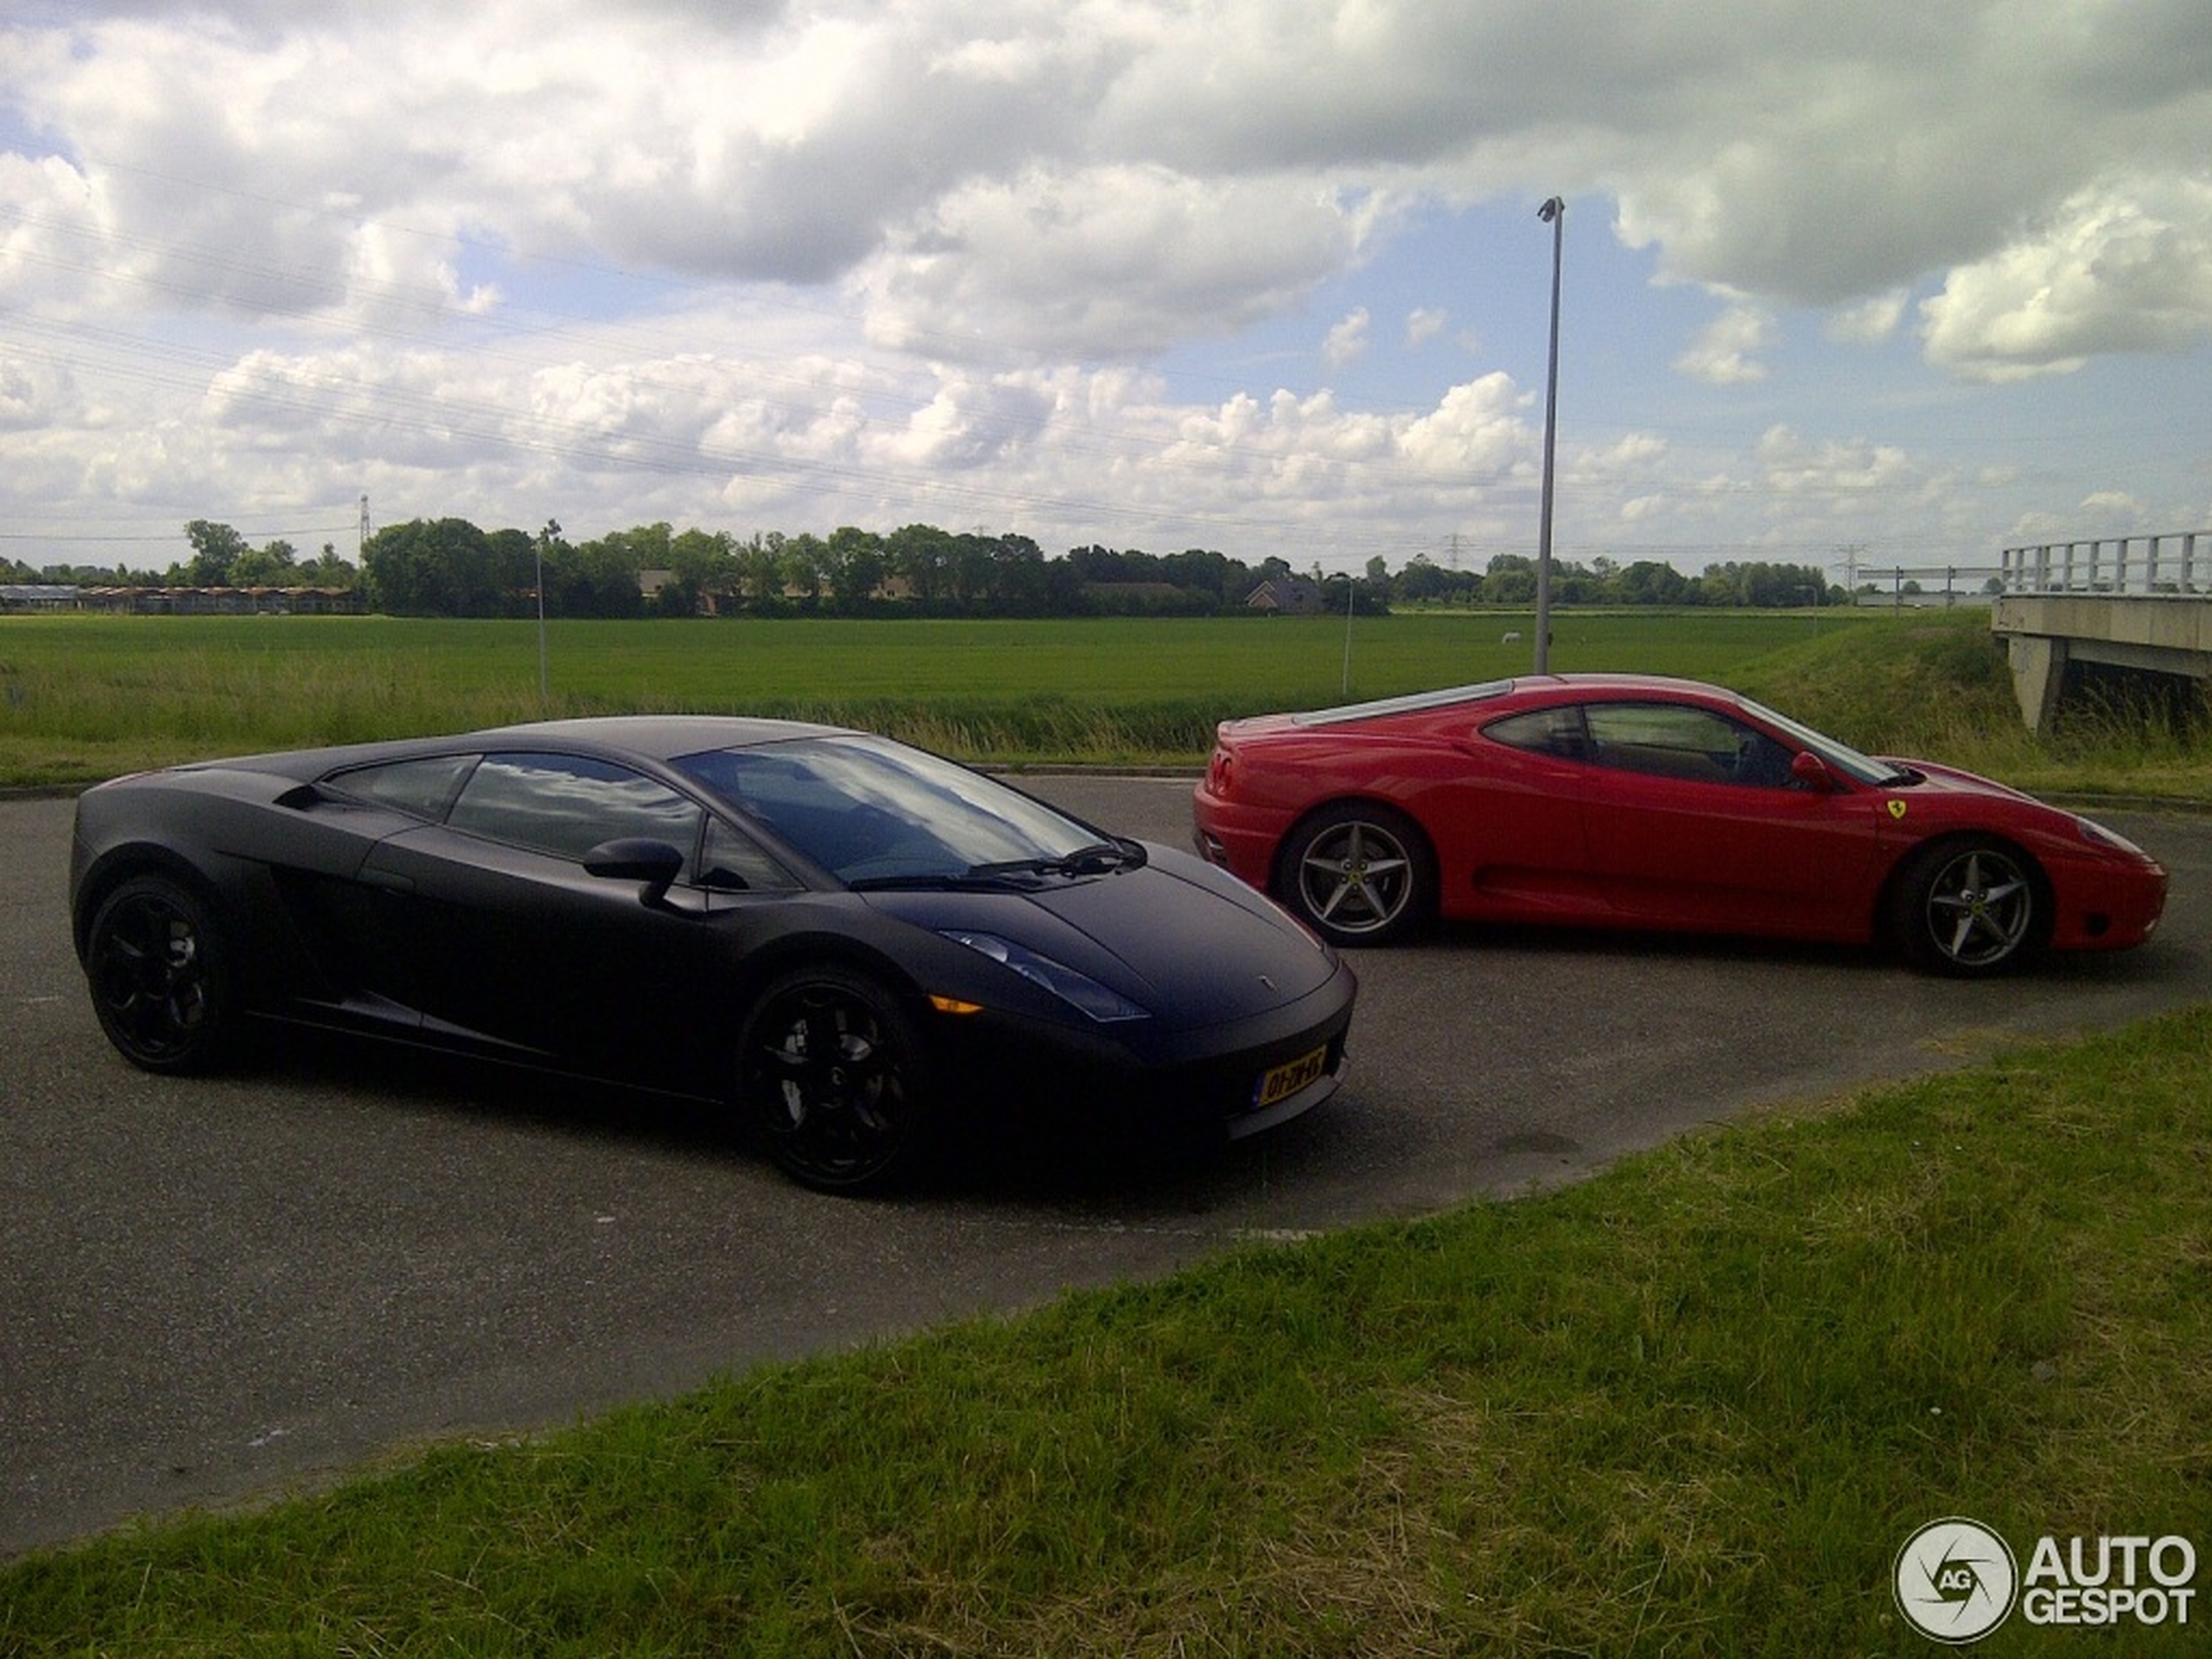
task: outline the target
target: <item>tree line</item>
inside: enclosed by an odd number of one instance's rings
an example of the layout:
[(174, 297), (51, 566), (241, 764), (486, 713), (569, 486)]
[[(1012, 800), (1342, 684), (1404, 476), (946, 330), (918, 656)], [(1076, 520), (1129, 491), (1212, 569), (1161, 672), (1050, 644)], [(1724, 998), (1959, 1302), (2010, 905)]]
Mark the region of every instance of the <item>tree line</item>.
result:
[[(1375, 613), (1395, 607), (1527, 606), (1536, 598), (1536, 560), (1521, 555), (1497, 554), (1479, 571), (1440, 564), (1420, 554), (1394, 574), (1379, 556), (1359, 575), (1300, 572), (1276, 556), (1255, 565), (1208, 549), (1160, 555), (1091, 544), (1050, 557), (1029, 536), (910, 525), (886, 534), (844, 526), (826, 536), (769, 532), (751, 536), (655, 523), (573, 542), (550, 520), (536, 533), (513, 528), (486, 530), (462, 518), (394, 523), (367, 538), (357, 566), (327, 545), (312, 559), (281, 540), (254, 548), (230, 525), (196, 519), (184, 528), (192, 555), (158, 576), (116, 568), (3, 565), (9, 581), (184, 587), (307, 586), (361, 590), (370, 609), (392, 616), (499, 617), (536, 613), (576, 617), (705, 615), (1201, 616), (1241, 610), (1266, 583), (1291, 604)], [(1817, 565), (1713, 563), (1695, 578), (1659, 560), (1619, 563), (1604, 557), (1553, 563), (1554, 604), (1781, 607), (1846, 603)]]

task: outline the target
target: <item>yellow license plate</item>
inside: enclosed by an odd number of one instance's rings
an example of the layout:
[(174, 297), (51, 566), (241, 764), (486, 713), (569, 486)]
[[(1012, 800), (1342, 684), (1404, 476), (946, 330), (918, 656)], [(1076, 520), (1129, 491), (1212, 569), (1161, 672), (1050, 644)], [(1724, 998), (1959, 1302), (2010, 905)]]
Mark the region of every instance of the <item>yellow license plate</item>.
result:
[(1320, 1077), (1325, 1069), (1327, 1049), (1325, 1044), (1291, 1062), (1271, 1069), (1260, 1080), (1254, 1104), (1255, 1109), (1265, 1108), (1297, 1093)]

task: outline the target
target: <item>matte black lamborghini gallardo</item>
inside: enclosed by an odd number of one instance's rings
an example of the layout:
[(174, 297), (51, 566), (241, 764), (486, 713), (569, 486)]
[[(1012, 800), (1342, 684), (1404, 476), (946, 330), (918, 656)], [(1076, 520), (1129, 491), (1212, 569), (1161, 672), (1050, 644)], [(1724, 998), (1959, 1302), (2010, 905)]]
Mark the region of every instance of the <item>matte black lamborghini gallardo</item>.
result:
[(1319, 1103), (1341, 1080), (1354, 981), (1334, 953), (1242, 884), (1185, 853), (1109, 835), (985, 776), (881, 738), (840, 729), (753, 719), (644, 717), (570, 721), (183, 765), (118, 779), (85, 792), (77, 807), (70, 894), (76, 945), (103, 1029), (125, 1058), (151, 1072), (197, 1072), (239, 1055), (260, 1015), (732, 1103), (790, 1174), (823, 1189), (866, 1186), (908, 1164), (943, 1116), (982, 1103), (1075, 1110), (1130, 1132), (1230, 1136), (1268, 1127)]

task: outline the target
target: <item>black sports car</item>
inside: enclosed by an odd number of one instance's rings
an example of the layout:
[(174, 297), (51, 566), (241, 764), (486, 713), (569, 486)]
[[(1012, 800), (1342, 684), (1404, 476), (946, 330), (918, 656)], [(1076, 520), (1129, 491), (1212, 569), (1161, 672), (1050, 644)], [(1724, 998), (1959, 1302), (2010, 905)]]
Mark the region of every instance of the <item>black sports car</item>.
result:
[(869, 1185), (910, 1164), (944, 1116), (981, 1103), (1081, 1110), (1111, 1132), (1235, 1136), (1277, 1123), (1325, 1099), (1341, 1081), (1355, 982), (1335, 953), (1229, 875), (1180, 852), (1112, 836), (986, 776), (888, 739), (836, 728), (739, 718), (640, 717), (577, 720), (181, 765), (97, 786), (77, 806), (70, 894), (75, 941), (103, 1029), (125, 1058), (151, 1072), (197, 1072), (239, 1055), (260, 1015), (732, 1103), (792, 1176), (825, 1190)]

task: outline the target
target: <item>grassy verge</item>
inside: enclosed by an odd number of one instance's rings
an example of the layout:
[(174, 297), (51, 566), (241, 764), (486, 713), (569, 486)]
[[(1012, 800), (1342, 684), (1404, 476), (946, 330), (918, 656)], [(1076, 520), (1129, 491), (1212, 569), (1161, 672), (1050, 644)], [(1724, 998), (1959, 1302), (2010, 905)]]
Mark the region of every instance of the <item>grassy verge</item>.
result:
[(2123, 706), (2085, 696), (2067, 703), (2054, 731), (2040, 735), (2028, 732), (2020, 718), (2003, 648), (1977, 614), (1953, 612), (1906, 616), (1886, 625), (1839, 631), (1746, 663), (1731, 681), (1737, 689), (1872, 752), (1945, 760), (2033, 792), (2212, 800), (2212, 748), (2201, 718), (2192, 732), (2168, 709)]
[[(1561, 1193), (1232, 1256), (1159, 1284), (1075, 1296), (1039, 1312), (738, 1377), (676, 1404), (634, 1409), (548, 1439), (440, 1450), (417, 1464), (256, 1514), (163, 1525), (0, 1570), (0, 1649), (13, 1653), (1399, 1655), (1932, 1653), (1893, 1613), (1888, 1576), (1896, 1550), (1921, 1523), (1959, 1513), (1996, 1527), (2023, 1556), (2041, 1534), (2183, 1534), (2212, 1561), (2212, 1008), (2113, 1035), (1689, 1137)], [(2210, 1609), (2187, 1625), (2094, 1634), (2010, 1622), (1983, 1652), (2200, 1652)]]
[[(1342, 620), (1284, 618), (993, 622), (803, 620), (556, 624), (549, 629), (543, 702), (536, 626), (528, 623), (340, 618), (20, 617), (0, 620), (0, 785), (67, 784), (180, 759), (466, 728), (536, 717), (644, 711), (738, 711), (867, 725), (974, 760), (1199, 765), (1223, 717), (1483, 679), (1527, 670), (1527, 647), (1505, 641), (1526, 619), (1505, 614), (1363, 619), (1348, 639)], [(1772, 613), (1684, 612), (1579, 617), (1561, 637), (1561, 664), (1645, 669), (1711, 678), (1811, 633), (1805, 618)]]
[[(334, 618), (19, 617), (0, 619), (0, 788), (66, 786), (183, 759), (442, 731), (557, 715), (647, 711), (741, 711), (864, 726), (982, 764), (1198, 766), (1220, 718), (1509, 676), (1528, 669), (1525, 617), (1482, 613), (1365, 619), (1227, 618), (1158, 621), (577, 623), (550, 629), (543, 700), (534, 624)], [(2004, 658), (1981, 613), (1568, 612), (1559, 618), (1552, 664), (1563, 671), (1657, 671), (1731, 684), (1865, 748), (1946, 759), (2033, 790), (2212, 799), (2212, 746), (2161, 719), (2077, 718), (2047, 739), (2026, 733), (2012, 698)]]

